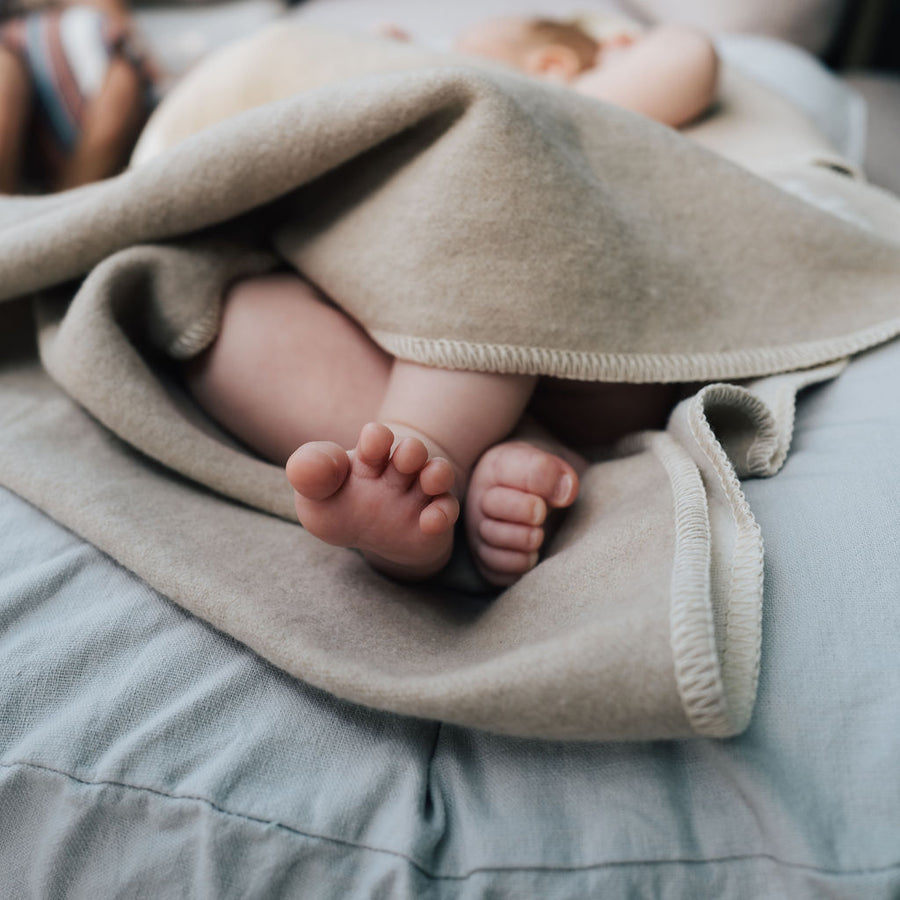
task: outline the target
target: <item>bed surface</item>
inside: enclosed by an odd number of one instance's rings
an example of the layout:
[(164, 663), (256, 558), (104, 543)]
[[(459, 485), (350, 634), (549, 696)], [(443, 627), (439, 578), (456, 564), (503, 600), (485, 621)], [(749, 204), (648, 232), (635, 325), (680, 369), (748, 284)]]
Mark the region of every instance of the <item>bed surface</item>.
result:
[(525, 897), (647, 896), (888, 897), (900, 892), (900, 706), (900, 567), (895, 542), (900, 531), (900, 477), (894, 449), (900, 439), (900, 408), (893, 387), (900, 379), (900, 342), (859, 357), (835, 383), (811, 390), (801, 401), (793, 454), (776, 478), (745, 483), (746, 494), (768, 540), (763, 661), (758, 705), (750, 729), (738, 739), (644, 744), (564, 744), (510, 739), (378, 713), (345, 704), (286, 677), (237, 644), (181, 611), (107, 558), (8, 492), (0, 493), (0, 684), (0, 821), (16, 823), (0, 843), (0, 866), (9, 896), (54, 896), (64, 882), (67, 896), (303, 896), (304, 885), (317, 884), (315, 897)]

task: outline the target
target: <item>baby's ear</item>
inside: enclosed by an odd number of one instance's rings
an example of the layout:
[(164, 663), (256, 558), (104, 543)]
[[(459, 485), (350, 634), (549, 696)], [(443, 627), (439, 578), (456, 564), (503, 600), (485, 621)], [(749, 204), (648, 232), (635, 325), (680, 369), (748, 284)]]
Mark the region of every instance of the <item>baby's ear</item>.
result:
[(581, 60), (575, 50), (563, 44), (551, 44), (530, 50), (524, 61), (524, 68), (528, 73), (557, 81), (568, 82), (574, 79), (582, 70)]

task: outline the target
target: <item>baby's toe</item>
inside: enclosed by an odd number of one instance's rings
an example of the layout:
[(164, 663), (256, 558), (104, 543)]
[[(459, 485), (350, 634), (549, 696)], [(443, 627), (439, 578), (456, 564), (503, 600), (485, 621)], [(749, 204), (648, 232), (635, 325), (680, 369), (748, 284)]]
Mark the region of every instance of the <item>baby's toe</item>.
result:
[(404, 492), (412, 485), (421, 469), (428, 462), (428, 450), (419, 439), (408, 437), (401, 440), (392, 453), (390, 461), (383, 470), (382, 476), (384, 483), (399, 492)]
[(479, 536), (484, 542), (492, 547), (529, 553), (539, 550), (544, 538), (544, 532), (542, 528), (489, 518), (485, 518), (480, 523), (478, 527)]
[(423, 467), (419, 475), (419, 485), (428, 496), (435, 496), (450, 492), (455, 481), (455, 476), (453, 468), (449, 461), (442, 457), (434, 457)]
[(477, 550), (476, 554), (483, 571), (491, 583), (500, 586), (514, 583), (519, 577), (529, 571), (537, 565), (539, 555), (536, 551), (526, 552), (493, 547), (488, 545), (481, 545)]
[[(355, 461), (358, 465), (357, 468), (364, 467), (375, 471), (371, 474), (379, 474), (388, 464), (394, 439), (394, 435), (388, 427), (380, 423), (371, 422), (365, 425), (361, 430), (355, 450)], [(370, 474), (366, 471), (359, 474)]]
[(350, 460), (345, 450), (337, 444), (325, 441), (304, 443), (292, 454), (286, 465), (286, 474), (293, 488), (300, 494), (312, 500), (323, 500), (334, 494), (346, 480), (350, 467)]
[(433, 499), (421, 512), (419, 518), (419, 526), (423, 534), (430, 536), (439, 535), (451, 529), (459, 517), (460, 507), (456, 498), (449, 494), (444, 494)]
[(541, 497), (534, 494), (501, 485), (495, 485), (487, 490), (481, 498), (481, 512), (486, 517), (507, 522), (517, 523), (528, 526), (539, 526), (544, 522), (547, 512), (547, 505)]
[(428, 451), (422, 441), (412, 437), (406, 437), (399, 442), (391, 458), (394, 468), (403, 475), (413, 475), (419, 472), (428, 462)]

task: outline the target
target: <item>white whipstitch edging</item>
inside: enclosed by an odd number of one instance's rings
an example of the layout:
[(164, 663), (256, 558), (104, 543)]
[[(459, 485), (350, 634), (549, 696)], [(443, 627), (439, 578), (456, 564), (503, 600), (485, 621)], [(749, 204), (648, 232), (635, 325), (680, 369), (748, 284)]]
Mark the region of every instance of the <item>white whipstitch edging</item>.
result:
[(680, 354), (604, 353), (492, 343), (482, 343), (445, 338), (425, 338), (372, 329), (370, 336), (389, 353), (401, 358), (441, 368), (521, 374), (540, 374), (579, 380), (642, 383), (661, 383), (746, 378), (809, 367), (848, 356), (896, 337), (900, 332), (900, 317), (841, 337), (798, 343), (780, 347), (756, 348), (717, 352)]
[[(758, 396), (771, 413), (769, 426), (761, 428), (747, 454), (746, 471), (739, 471), (738, 475), (744, 478), (747, 474), (761, 477), (770, 476), (779, 471), (786, 459), (792, 441), (795, 421), (797, 394), (807, 387), (837, 377), (846, 367), (850, 360), (844, 359), (828, 365), (760, 380), (746, 386)], [(768, 389), (773, 383), (776, 387), (774, 393)]]
[(221, 312), (219, 305), (209, 309), (204, 314), (175, 336), (166, 349), (169, 355), (178, 360), (188, 359), (204, 350), (217, 336), (220, 324)]
[(692, 400), (697, 415), (691, 417), (691, 430), (699, 447), (712, 463), (731, 512), (735, 529), (735, 541), (732, 554), (729, 596), (720, 599), (727, 604), (724, 646), (719, 649), (730, 733), (742, 731), (749, 722), (756, 696), (761, 650), (761, 621), (763, 586), (763, 545), (761, 532), (743, 494), (734, 466), (708, 422), (706, 408), (726, 404), (732, 408), (742, 410), (757, 428), (771, 434), (777, 430), (778, 423), (760, 399), (745, 388), (726, 384), (705, 387)]
[(671, 584), (670, 619), (670, 636), (677, 687), (684, 711), (693, 729), (699, 734), (709, 736), (726, 736), (736, 731), (730, 722), (717, 649), (710, 594), (710, 528), (706, 503), (706, 493), (698, 468), (685, 451), (668, 434), (650, 432), (641, 436), (665, 469), (670, 479), (674, 504), (675, 546)]

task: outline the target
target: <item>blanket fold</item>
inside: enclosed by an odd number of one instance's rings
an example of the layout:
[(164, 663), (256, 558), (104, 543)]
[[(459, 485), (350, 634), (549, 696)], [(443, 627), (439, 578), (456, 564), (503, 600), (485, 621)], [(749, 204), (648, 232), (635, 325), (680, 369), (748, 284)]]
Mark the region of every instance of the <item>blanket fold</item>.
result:
[[(752, 712), (759, 661), (763, 544), (738, 478), (774, 475), (788, 453), (797, 391), (838, 373), (845, 358), (900, 331), (900, 217), (895, 200), (833, 171), (781, 173), (803, 187), (790, 193), (666, 129), (618, 110), (507, 73), (446, 66), (343, 79), (222, 121), (114, 180), (55, 197), (0, 199), (0, 368), (0, 479), (188, 609), (298, 677), (357, 703), (511, 734), (558, 739), (635, 739), (734, 734), (745, 727)], [(293, 521), (289, 488), (280, 469), (253, 456), (208, 421), (187, 401), (172, 372), (215, 338), (222, 292), (231, 281), (288, 263), (318, 285), (391, 353), (431, 365), (609, 381), (710, 382), (678, 406), (666, 431), (634, 435), (589, 468), (579, 497), (538, 567), (496, 598), (463, 593), (445, 582), (401, 586), (371, 571), (356, 554), (319, 543)], [(39, 340), (23, 310), (23, 297), (36, 312)], [(839, 216), (820, 208), (839, 197)]]

